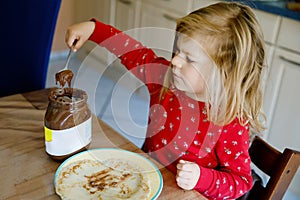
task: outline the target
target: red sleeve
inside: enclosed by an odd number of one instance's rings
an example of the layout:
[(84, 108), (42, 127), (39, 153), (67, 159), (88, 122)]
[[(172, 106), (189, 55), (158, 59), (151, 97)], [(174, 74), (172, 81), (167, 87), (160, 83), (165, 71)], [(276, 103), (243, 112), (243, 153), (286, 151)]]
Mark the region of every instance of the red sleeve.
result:
[(142, 44), (126, 34), (109, 25), (103, 23), (94, 19), (92, 19), (95, 23), (95, 29), (89, 40), (93, 41), (100, 45), (104, 47), (121, 59), (121, 63), (137, 77), (147, 85), (150, 91), (153, 85), (159, 85), (161, 88), (164, 78), (164, 76), (170, 64), (170, 62), (161, 57), (157, 57), (155, 53), (151, 50), (142, 45)]
[(219, 166), (215, 169), (211, 169), (200, 166), (200, 177), (196, 186), (195, 187), (196, 190), (210, 197), (214, 197), (216, 199), (234, 199), (241, 196), (252, 188), (252, 180), (250, 163), (251, 163), (250, 157), (248, 152), (249, 146), (249, 141), (248, 126), (242, 127), (244, 126), (236, 125), (239, 123), (234, 123), (234, 125), (225, 126), (221, 135), (216, 145), (215, 151), (219, 159)]

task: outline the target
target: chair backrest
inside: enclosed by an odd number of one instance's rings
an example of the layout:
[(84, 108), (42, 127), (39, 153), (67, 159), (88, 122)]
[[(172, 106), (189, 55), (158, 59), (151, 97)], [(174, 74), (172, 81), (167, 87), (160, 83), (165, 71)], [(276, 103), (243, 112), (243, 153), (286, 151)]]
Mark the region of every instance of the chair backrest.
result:
[(249, 150), (250, 156), (253, 163), (262, 171), (270, 177), (265, 187), (259, 182), (256, 182), (253, 187), (249, 193), (248, 199), (275, 200), (282, 199), (296, 172), (300, 164), (300, 152), (287, 148), (282, 152), (282, 153), (273, 147), (261, 138), (256, 136), (253, 141)]
[(1, 40), (0, 47), (0, 67), (1, 71), (0, 84), (0, 96), (4, 96), (12, 94), (24, 92), (41, 89), (45, 87), (47, 72), (53, 37), (59, 10), (61, 4), (61, 0), (28, 0), (24, 1), (14, 0), (8, 0), (0, 2), (1, 8), (0, 17), (1, 27), (0, 36)]

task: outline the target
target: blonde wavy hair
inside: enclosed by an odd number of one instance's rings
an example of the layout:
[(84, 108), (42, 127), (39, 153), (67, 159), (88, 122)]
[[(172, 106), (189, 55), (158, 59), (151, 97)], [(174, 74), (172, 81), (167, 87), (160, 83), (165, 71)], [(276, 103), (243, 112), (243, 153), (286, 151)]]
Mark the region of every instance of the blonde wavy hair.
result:
[[(221, 2), (200, 9), (193, 12), (184, 17), (177, 20), (176, 32), (187, 36), (199, 41), (199, 43), (204, 46), (209, 57), (213, 60), (217, 69), (208, 85), (206, 93), (209, 94), (206, 100), (209, 120), (218, 125), (225, 125), (231, 122), (237, 117), (242, 125), (250, 124), (259, 134), (266, 128), (264, 126), (265, 116), (262, 110), (263, 95), (262, 90), (262, 82), (263, 70), (265, 67), (265, 54), (263, 36), (260, 26), (253, 12), (248, 6), (232, 2)], [(165, 79), (165, 86), (169, 87), (172, 82), (171, 69)], [(174, 49), (176, 53), (176, 40), (175, 38)], [(218, 91), (208, 91), (213, 89)], [(200, 42), (205, 40), (204, 44)]]

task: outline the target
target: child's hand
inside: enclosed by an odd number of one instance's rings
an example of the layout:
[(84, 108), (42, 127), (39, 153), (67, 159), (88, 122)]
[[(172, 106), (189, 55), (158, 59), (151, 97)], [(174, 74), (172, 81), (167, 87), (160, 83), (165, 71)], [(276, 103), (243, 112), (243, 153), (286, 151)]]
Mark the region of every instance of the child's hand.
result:
[[(65, 38), (65, 41), (69, 47), (70, 49), (71, 47), (73, 51), (76, 51), (86, 42), (93, 32), (95, 28), (95, 23), (91, 21), (86, 21), (88, 22), (83, 22), (76, 24), (72, 25), (69, 27), (68, 27)], [(77, 40), (76, 44), (73, 46), (75, 40)]]
[(176, 177), (177, 185), (183, 189), (188, 190), (189, 190), (193, 189), (196, 185), (200, 176), (200, 169), (198, 165), (192, 162), (186, 161), (181, 159), (177, 165), (177, 173)]

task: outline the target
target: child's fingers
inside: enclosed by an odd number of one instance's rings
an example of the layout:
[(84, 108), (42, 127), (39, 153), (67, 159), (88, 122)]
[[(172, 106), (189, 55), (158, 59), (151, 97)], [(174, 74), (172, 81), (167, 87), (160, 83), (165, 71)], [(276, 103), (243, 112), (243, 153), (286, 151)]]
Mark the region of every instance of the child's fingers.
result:
[(190, 180), (191, 179), (193, 175), (192, 172), (179, 170), (177, 174), (178, 176), (179, 177), (183, 179)]
[(178, 164), (176, 166), (178, 170), (182, 170), (182, 169), (184, 162), (183, 160), (179, 160)]
[(193, 171), (193, 166), (195, 163), (188, 161), (182, 160), (181, 159), (177, 165), (177, 169), (179, 170), (188, 171)]
[[(74, 34), (70, 33), (70, 31), (67, 31), (66, 35), (65, 40), (66, 43), (69, 48), (72, 48), (74, 41), (80, 39)], [(76, 45), (79, 45), (77, 44), (81, 42), (77, 41)]]
[(185, 178), (181, 177), (177, 177), (176, 180), (178, 183), (187, 184), (189, 184), (190, 180), (190, 179)]
[(73, 43), (71, 47), (74, 52), (75, 52), (79, 49), (80, 49), (82, 45), (83, 45), (85, 41), (84, 41), (80, 38), (76, 38), (75, 36), (74, 40), (70, 40), (74, 42)]
[(81, 33), (77, 31), (72, 29), (73, 28), (69, 28), (66, 33), (65, 41), (68, 47), (70, 48), (74, 51), (78, 50), (83, 44), (85, 42), (83, 38), (82, 37)]

